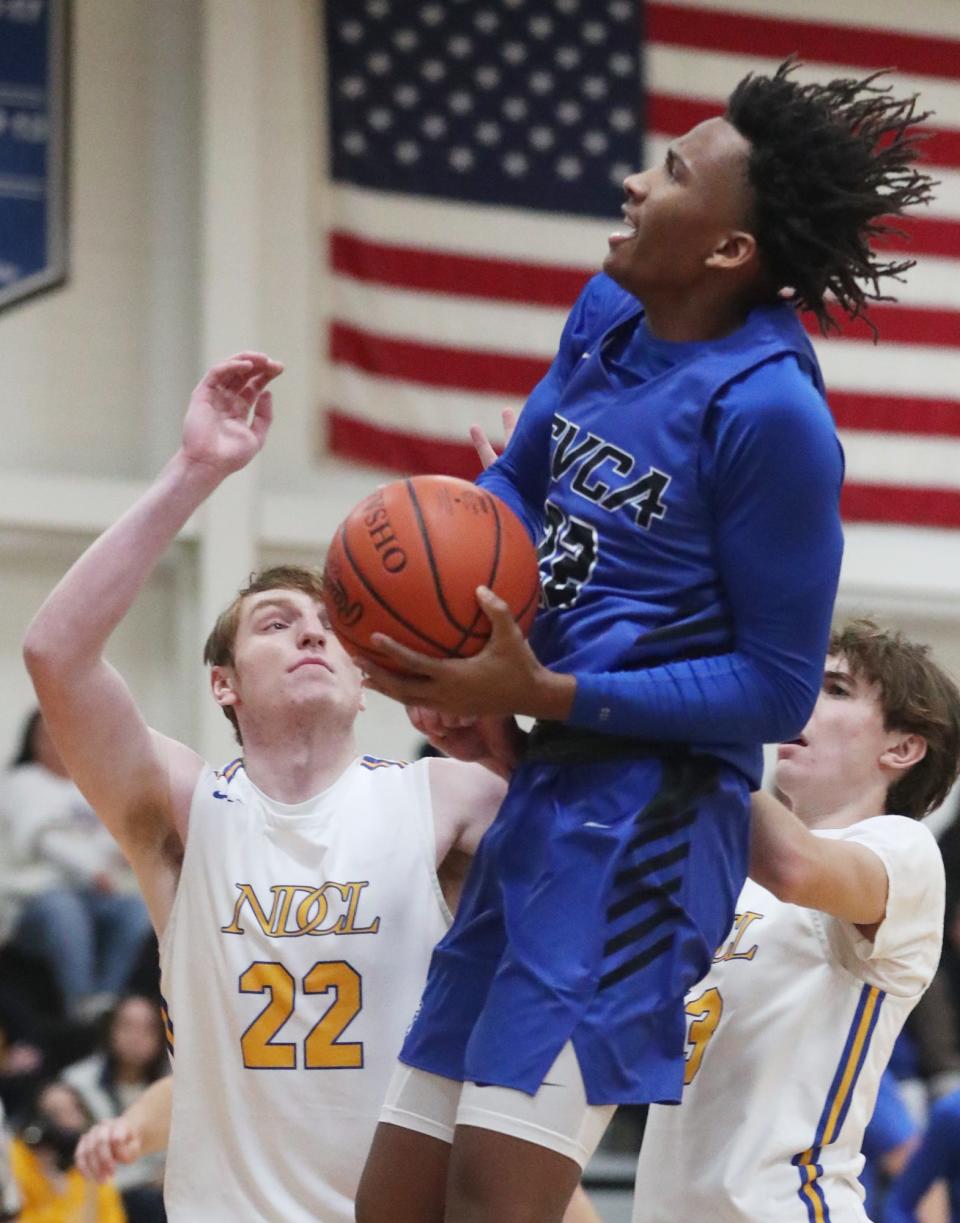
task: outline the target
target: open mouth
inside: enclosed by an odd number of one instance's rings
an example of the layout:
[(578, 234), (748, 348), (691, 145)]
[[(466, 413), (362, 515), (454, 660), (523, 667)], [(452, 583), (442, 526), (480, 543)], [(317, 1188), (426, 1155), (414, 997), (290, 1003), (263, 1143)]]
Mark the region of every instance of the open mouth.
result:
[(624, 225), (623, 229), (611, 233), (608, 238), (608, 243), (612, 248), (621, 244), (636, 236), (637, 230), (637, 226), (635, 221), (629, 212), (627, 205), (623, 205), (622, 209), (622, 213), (624, 220)]

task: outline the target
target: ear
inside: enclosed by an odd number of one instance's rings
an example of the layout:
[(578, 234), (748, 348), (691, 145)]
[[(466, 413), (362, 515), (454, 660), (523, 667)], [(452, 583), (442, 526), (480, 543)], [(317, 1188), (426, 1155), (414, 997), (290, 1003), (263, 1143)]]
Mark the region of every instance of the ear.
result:
[(923, 736), (916, 733), (892, 732), (891, 741), (880, 756), (880, 766), (895, 776), (901, 775), (925, 757), (927, 750), (927, 741)]
[(706, 266), (719, 269), (735, 269), (745, 267), (755, 258), (757, 249), (756, 240), (753, 235), (744, 231), (730, 231), (723, 235), (706, 260)]
[(221, 708), (235, 705), (239, 699), (235, 688), (236, 678), (232, 668), (221, 666), (213, 666), (210, 672), (210, 684), (212, 693), (215, 700)]

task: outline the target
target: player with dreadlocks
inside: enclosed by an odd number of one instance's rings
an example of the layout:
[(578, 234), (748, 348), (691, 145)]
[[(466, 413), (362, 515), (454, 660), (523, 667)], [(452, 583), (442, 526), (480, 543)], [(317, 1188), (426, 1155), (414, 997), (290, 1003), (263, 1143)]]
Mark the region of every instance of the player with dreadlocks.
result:
[(769, 77), (748, 77), (734, 92), (726, 112), (670, 143), (662, 164), (625, 179), (624, 231), (611, 235), (603, 272), (588, 283), (569, 315), (553, 365), (531, 395), (504, 454), (479, 479), (520, 514), (540, 548), (543, 599), (529, 646), (498, 599), (477, 592), (494, 629), (488, 647), (471, 660), (430, 660), (380, 639), (404, 675), (369, 666), (369, 685), (421, 710), (418, 719), (453, 754), (476, 752), (522, 713), (537, 719), (498, 817), (479, 849), (455, 924), (436, 949), (421, 1006), (408, 1034), (357, 1200), (360, 1223), (478, 1223), (548, 1223), (557, 1219), (617, 1103), (680, 1100), (684, 1076), (684, 992), (703, 976), (730, 927), (748, 863), (749, 792), (760, 784), (762, 742), (792, 740), (806, 724), (820, 688), (842, 546), (838, 506), (843, 464), (814, 353), (797, 314), (808, 308), (830, 329), (828, 294), (855, 316), (908, 261), (879, 262), (868, 245), (904, 208), (927, 199), (931, 181), (913, 168), (916, 100), (897, 101), (872, 79), (801, 86), (789, 61)]

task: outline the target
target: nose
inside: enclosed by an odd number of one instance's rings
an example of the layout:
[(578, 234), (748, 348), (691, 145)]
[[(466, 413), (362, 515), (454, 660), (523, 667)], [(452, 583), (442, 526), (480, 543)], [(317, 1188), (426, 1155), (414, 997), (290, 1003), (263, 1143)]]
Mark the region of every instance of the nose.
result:
[(321, 619), (317, 619), (305, 622), (298, 639), (298, 643), (301, 648), (308, 648), (312, 646), (321, 646), (326, 643), (327, 631)]
[(645, 171), (636, 171), (626, 177), (623, 181), (623, 190), (631, 202), (642, 202), (648, 194), (647, 176)]

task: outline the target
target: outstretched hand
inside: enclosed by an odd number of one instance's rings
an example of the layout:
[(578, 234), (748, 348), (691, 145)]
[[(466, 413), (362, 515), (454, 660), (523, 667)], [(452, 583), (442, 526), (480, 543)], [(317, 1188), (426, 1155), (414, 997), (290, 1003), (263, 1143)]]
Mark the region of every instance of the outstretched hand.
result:
[(123, 1116), (98, 1123), (85, 1133), (81, 1139), (75, 1154), (75, 1164), (84, 1176), (91, 1180), (101, 1183), (108, 1181), (114, 1174), (118, 1164), (130, 1164), (140, 1157), (142, 1142), (140, 1136)]
[(485, 587), (478, 587), (477, 600), (491, 624), (491, 638), (479, 653), (468, 659), (437, 659), (412, 651), (381, 634), (374, 634), (370, 643), (403, 669), (400, 675), (364, 658), (365, 685), (406, 705), (453, 715), (497, 715), (526, 714), (540, 718), (562, 720), (569, 715), (575, 690), (575, 677), (554, 672), (540, 664), (515, 622), (509, 606)]
[[(469, 430), (469, 435), (484, 469), (489, 468), (499, 455), (481, 425), (472, 425)], [(506, 408), (501, 411), (501, 418), (503, 429), (503, 450), (508, 445), (516, 426), (517, 420), (517, 413), (512, 409)]]
[(272, 397), (267, 385), (283, 371), (283, 365), (262, 353), (242, 352), (211, 368), (193, 391), (183, 426), (182, 451), (189, 460), (206, 466), (222, 478), (246, 466), (262, 448), (272, 420)]

